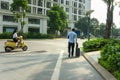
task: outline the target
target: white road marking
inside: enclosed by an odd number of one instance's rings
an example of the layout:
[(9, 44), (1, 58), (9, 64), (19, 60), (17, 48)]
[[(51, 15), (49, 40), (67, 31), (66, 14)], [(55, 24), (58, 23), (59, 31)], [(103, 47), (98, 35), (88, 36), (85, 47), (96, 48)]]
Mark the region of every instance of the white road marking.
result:
[(51, 80), (59, 80), (59, 75), (61, 66), (63, 55), (64, 51), (62, 50), (60, 53), (59, 57), (56, 64), (54, 71), (52, 75)]

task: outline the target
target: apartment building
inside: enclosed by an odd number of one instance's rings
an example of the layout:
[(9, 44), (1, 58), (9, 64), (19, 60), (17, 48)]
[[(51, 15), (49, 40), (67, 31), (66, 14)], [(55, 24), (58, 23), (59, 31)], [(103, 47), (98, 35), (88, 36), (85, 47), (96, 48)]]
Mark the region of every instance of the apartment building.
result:
[[(64, 10), (65, 11), (66, 11), (68, 18), (68, 26), (69, 28), (73, 28), (74, 27), (74, 23), (78, 20), (79, 20), (79, 17), (84, 16), (85, 12), (91, 9), (91, 0), (28, 0), (29, 10), (25, 12), (27, 12), (27, 17), (25, 19), (26, 23), (23, 29), (25, 33), (26, 32), (36, 32), (40, 33), (47, 34), (47, 22), (48, 18), (47, 13), (54, 4), (57, 4), (61, 6)], [(14, 18), (13, 14), (14, 13), (10, 12), (10, 4), (14, 1), (10, 0), (0, 0), (0, 33), (7, 32), (11, 32), (15, 29), (16, 29), (20, 30), (21, 28), (20, 23), (19, 21), (15, 21)]]

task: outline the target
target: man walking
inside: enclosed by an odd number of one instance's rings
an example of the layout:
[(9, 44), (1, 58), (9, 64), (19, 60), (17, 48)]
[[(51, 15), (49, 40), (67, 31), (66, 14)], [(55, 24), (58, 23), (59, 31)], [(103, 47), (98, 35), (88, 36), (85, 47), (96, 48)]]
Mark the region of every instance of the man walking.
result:
[[(76, 41), (77, 42), (77, 34), (75, 33), (75, 29), (72, 29), (72, 31), (68, 33), (67, 37), (68, 37), (68, 53), (69, 53), (68, 57), (72, 56), (73, 57), (74, 54), (74, 46)], [(72, 48), (72, 51), (71, 51)], [(71, 53), (71, 52), (73, 52)]]

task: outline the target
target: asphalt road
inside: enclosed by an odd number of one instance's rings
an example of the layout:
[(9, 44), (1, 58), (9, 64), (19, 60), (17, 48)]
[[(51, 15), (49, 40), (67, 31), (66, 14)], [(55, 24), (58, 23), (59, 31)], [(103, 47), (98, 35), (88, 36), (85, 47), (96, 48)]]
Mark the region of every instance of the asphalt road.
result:
[[(78, 58), (68, 58), (67, 47), (67, 39), (54, 39), (50, 40), (25, 40), (25, 41), (28, 45), (28, 50), (24, 52), (21, 49), (12, 51), (13, 52), (6, 53), (4, 50), (4, 42), (7, 40), (0, 40), (0, 47), (1, 45), (0, 52), (0, 80), (103, 80), (103, 79), (96, 71), (87, 61), (83, 56), (81, 56)], [(78, 42), (80, 47), (82, 46), (82, 42), (84, 42), (84, 40), (80, 40), (79, 38)]]

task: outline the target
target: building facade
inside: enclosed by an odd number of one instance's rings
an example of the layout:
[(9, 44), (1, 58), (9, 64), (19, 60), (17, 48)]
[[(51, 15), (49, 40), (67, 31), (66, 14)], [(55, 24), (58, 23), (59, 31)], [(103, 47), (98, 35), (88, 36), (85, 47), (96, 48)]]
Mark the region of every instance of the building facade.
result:
[[(48, 18), (47, 13), (54, 4), (57, 4), (61, 6), (67, 14), (68, 18), (68, 27), (70, 28), (74, 28), (74, 23), (79, 20), (80, 17), (83, 16), (84, 16), (85, 12), (90, 10), (91, 8), (91, 0), (28, 0), (29, 10), (25, 12), (27, 12), (27, 17), (25, 19), (26, 23), (23, 29), (24, 32), (36, 32), (40, 33), (47, 34), (47, 22)], [(21, 28), (20, 23), (19, 21), (15, 21), (14, 18), (13, 14), (14, 13), (10, 12), (10, 4), (14, 1), (10, 0), (0, 0), (0, 33), (7, 32), (11, 32), (15, 29), (16, 29), (20, 30)]]

